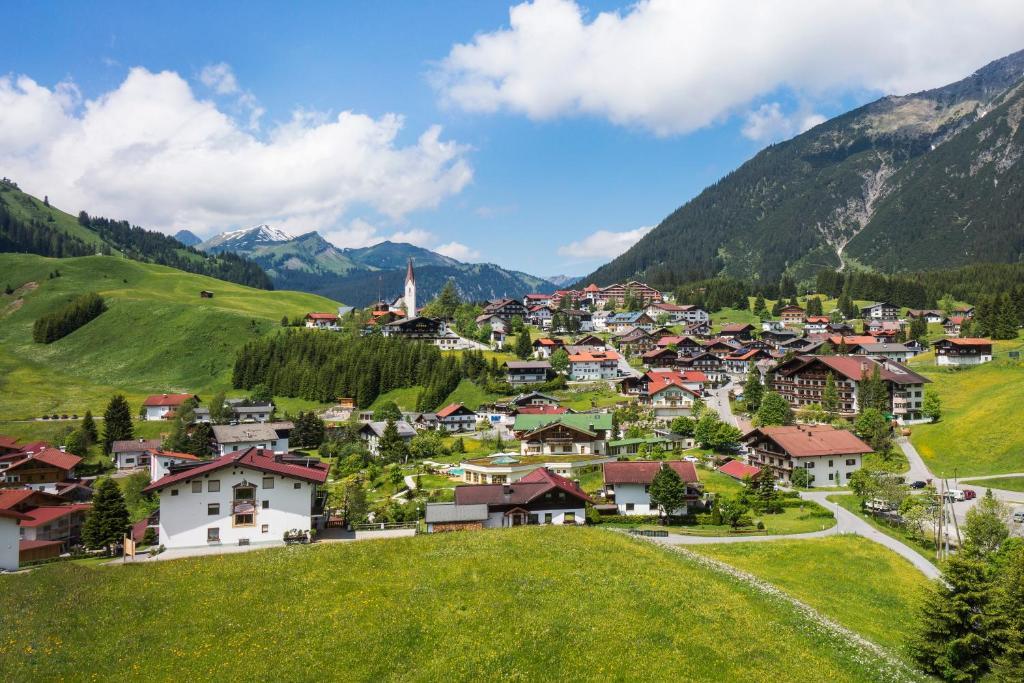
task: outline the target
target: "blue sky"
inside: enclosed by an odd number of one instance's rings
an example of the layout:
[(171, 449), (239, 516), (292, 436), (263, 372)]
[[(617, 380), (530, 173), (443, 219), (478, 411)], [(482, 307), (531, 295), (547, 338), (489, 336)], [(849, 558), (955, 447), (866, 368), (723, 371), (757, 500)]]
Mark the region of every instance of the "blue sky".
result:
[[(344, 247), (387, 238), (407, 239), (466, 260), (488, 261), (542, 275), (582, 274), (606, 261), (677, 207), (766, 145), (882, 94), (941, 85), (1017, 48), (1024, 22), (1013, 3), (981, 2), (978, 10), (954, 7), (929, 12), (912, 2), (862, 2), (855, 15), (796, 1), (767, 14), (688, 2), (631, 5), (589, 1), (584, 11), (566, 0), (545, 0), (510, 17), (509, 2), (456, 2), (180, 4), (82, 3), (18, 4), (7, 7), (0, 31), (0, 139), (0, 172), (69, 211), (91, 210), (168, 231), (184, 227), (203, 235), (268, 221), (296, 233), (315, 228)], [(981, 28), (990, 32), (985, 44), (937, 55), (935, 45)], [(872, 37), (847, 40), (860, 21)], [(344, 110), (357, 117), (332, 126)], [(436, 140), (420, 137), (440, 125)]]

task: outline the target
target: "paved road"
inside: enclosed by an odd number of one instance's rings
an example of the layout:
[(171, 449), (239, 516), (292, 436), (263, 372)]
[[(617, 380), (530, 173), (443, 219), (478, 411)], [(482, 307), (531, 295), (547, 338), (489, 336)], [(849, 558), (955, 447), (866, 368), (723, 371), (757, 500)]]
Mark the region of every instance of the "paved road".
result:
[(639, 377), (642, 373), (638, 370), (630, 365), (624, 354), (619, 353), (618, 369), (620, 376), (626, 376)]
[(825, 530), (800, 534), (784, 535), (741, 536), (717, 537), (691, 536), (673, 534), (665, 538), (653, 539), (658, 542), (670, 545), (698, 545), (724, 543), (765, 542), (821, 538), (846, 533), (853, 533), (885, 546), (908, 560), (929, 578), (938, 578), (940, 574), (938, 568), (927, 559), (905, 544), (877, 530), (860, 517), (826, 499), (835, 492), (812, 492), (801, 492), (801, 498), (815, 502), (832, 511), (838, 521), (835, 527)]
[(738, 426), (736, 416), (733, 414), (729, 400), (729, 391), (731, 383), (726, 384), (712, 391), (706, 404), (716, 410), (723, 421), (734, 426)]

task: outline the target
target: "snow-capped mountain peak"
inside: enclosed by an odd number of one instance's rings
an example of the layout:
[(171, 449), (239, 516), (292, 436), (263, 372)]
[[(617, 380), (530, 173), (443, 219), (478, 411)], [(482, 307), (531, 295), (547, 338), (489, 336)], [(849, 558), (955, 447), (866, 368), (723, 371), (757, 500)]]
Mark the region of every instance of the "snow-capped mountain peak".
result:
[(265, 224), (250, 228), (225, 232), (208, 239), (197, 247), (203, 250), (225, 251), (229, 250), (243, 252), (248, 251), (256, 247), (274, 243), (287, 242), (293, 240), (294, 236), (280, 229)]

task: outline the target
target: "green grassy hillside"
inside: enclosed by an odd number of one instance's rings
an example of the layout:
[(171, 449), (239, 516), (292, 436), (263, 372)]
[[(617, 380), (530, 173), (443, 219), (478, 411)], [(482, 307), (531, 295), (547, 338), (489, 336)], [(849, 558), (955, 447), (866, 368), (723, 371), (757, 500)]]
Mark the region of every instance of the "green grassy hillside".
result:
[(909, 636), (908, 628), (915, 622), (915, 606), (928, 582), (927, 578), (907, 561), (879, 544), (857, 536), (839, 536), (812, 540), (701, 546), (691, 548), (765, 579), (844, 625), (883, 646), (900, 652)]
[(1007, 351), (1021, 348), (1020, 340), (994, 343), (995, 361), (980, 366), (963, 369), (948, 369), (935, 367), (933, 353), (922, 354), (911, 361), (912, 368), (933, 381), (925, 390), (936, 393), (942, 400), (942, 418), (938, 423), (913, 426), (911, 440), (931, 470), (940, 476), (960, 476), (1024, 472), (1024, 434), (1019, 427), (1024, 421), (1024, 362), (1007, 358)]
[(874, 681), (882, 676), (874, 657), (828, 633), (784, 602), (652, 544), (598, 529), (527, 528), (292, 548), (123, 567), (50, 566), (29, 574), (0, 578), (0, 680), (24, 680), (131, 676), (163, 681), (187, 673), (199, 680), (527, 680)]
[[(33, 417), (45, 412), (82, 413), (87, 407), (99, 413), (112, 392), (121, 390), (134, 399), (148, 393), (180, 390), (205, 392), (228, 387), (235, 350), (249, 340), (279, 326), (281, 317), (301, 315), (311, 310), (333, 310), (337, 304), (325, 298), (303, 293), (259, 290), (166, 267), (140, 263), (114, 256), (54, 259), (22, 254), (0, 254), (0, 287), (7, 282), (17, 290), (11, 295), (0, 295), (0, 418)], [(95, 290), (104, 297), (110, 310), (63, 339), (48, 345), (36, 344), (30, 339), (33, 320), (79, 293)], [(200, 290), (214, 291), (213, 299), (199, 298)], [(60, 270), (61, 277), (49, 278), (50, 273)]]

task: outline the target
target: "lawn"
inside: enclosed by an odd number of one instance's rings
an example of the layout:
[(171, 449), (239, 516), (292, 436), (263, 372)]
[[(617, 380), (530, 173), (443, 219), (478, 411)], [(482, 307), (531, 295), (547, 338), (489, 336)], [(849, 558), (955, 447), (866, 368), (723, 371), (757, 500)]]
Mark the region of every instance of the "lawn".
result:
[(698, 467), (697, 472), (700, 481), (704, 486), (704, 491), (721, 495), (734, 495), (740, 492), (743, 488), (743, 484), (731, 477), (715, 470), (708, 470)]
[(1004, 478), (987, 479), (973, 480), (961, 480), (960, 484), (971, 484), (1001, 490), (1019, 492), (1024, 492), (1024, 477), (1008, 477)]
[[(883, 675), (876, 658), (821, 627), (787, 603), (654, 544), (595, 529), (526, 528), (287, 548), (123, 567), (49, 566), (25, 575), (0, 577), (0, 679), (12, 681), (139, 677), (162, 680), (188, 675), (199, 680), (222, 679), (305, 680), (344, 678), (348, 680), (694, 680), (875, 681)], [(131, 595), (131, 618), (125, 618), (124, 598)]]
[(740, 532), (733, 531), (730, 527), (722, 525), (701, 524), (672, 526), (668, 527), (656, 524), (644, 525), (624, 525), (609, 522), (608, 526), (637, 529), (666, 530), (675, 534), (702, 536), (764, 535), (786, 535), (819, 531), (834, 527), (836, 522), (831, 512), (813, 502), (802, 501), (800, 507), (786, 507), (780, 514), (764, 515), (752, 514), (754, 525), (759, 521), (764, 523), (764, 529), (747, 528)]
[(403, 388), (395, 389), (378, 396), (371, 406), (372, 410), (388, 402), (393, 402), (398, 405), (400, 409), (411, 412), (416, 410), (418, 397), (423, 390), (422, 386), (412, 386)]
[(489, 393), (481, 387), (468, 379), (462, 379), (456, 389), (450, 393), (443, 403), (447, 405), (454, 403), (462, 403), (469, 408), (476, 411), (482, 404), (495, 402), (499, 395)]
[(579, 390), (562, 390), (553, 392), (553, 396), (559, 399), (560, 405), (574, 411), (586, 411), (596, 408), (604, 408), (627, 402), (629, 398), (609, 388), (603, 384), (592, 388), (583, 388)]
[(838, 494), (828, 496), (828, 500), (859, 516), (876, 529), (912, 548), (927, 559), (934, 561), (935, 551), (934, 543), (929, 540), (915, 537), (910, 534), (901, 527), (888, 524), (862, 511), (859, 499), (853, 495)]
[(931, 470), (939, 476), (964, 476), (1024, 472), (1024, 431), (1018, 428), (1024, 421), (1024, 362), (998, 359), (984, 365), (962, 370), (940, 369), (932, 365), (916, 364), (913, 368), (933, 381), (926, 387), (926, 392), (935, 392), (942, 400), (942, 419), (937, 423), (912, 426), (911, 441)]
[(915, 606), (928, 582), (925, 576), (904, 558), (869, 540), (854, 535), (843, 535), (828, 538), (760, 543), (694, 546), (689, 549), (713, 557), (769, 581), (795, 597), (876, 643), (898, 652), (902, 650), (912, 624), (916, 623)]
[[(236, 350), (244, 343), (278, 329), (281, 316), (299, 316), (311, 310), (331, 310), (337, 304), (322, 297), (296, 292), (259, 290), (166, 267), (140, 263), (114, 256), (53, 259), (24, 254), (0, 254), (0, 270), (14, 287), (37, 282), (38, 287), (22, 295), (0, 295), (0, 311), (9, 311), (0, 322), (0, 416), (8, 419), (34, 417), (44, 413), (82, 413), (89, 407), (98, 415), (113, 392), (125, 393), (134, 409), (146, 394), (188, 390), (202, 395), (230, 387), (230, 374)], [(61, 340), (45, 345), (32, 342), (31, 325), (39, 316), (58, 307), (78, 293), (96, 291), (105, 298), (109, 310)], [(213, 290), (214, 298), (199, 298), (199, 290)], [(9, 309), (17, 297), (22, 301), (18, 309)], [(50, 279), (49, 274), (57, 269), (62, 276)]]

